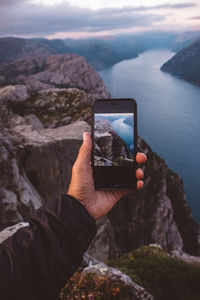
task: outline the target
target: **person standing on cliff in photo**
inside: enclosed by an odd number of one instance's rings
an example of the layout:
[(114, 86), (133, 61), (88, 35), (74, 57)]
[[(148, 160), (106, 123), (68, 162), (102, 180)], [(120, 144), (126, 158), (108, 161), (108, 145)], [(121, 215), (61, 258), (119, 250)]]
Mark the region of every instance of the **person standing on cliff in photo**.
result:
[[(0, 299), (5, 300), (57, 300), (61, 289), (77, 269), (81, 262), (84, 253), (94, 237), (96, 233), (96, 221), (108, 213), (121, 197), (133, 191), (95, 191), (93, 179), (92, 168), (90, 163), (91, 159), (92, 141), (89, 133), (84, 133), (83, 138), (83, 143), (81, 147), (76, 161), (72, 170), (72, 178), (67, 194), (60, 196), (53, 200), (49, 201), (32, 215), (29, 227), (25, 227), (19, 230), (12, 236), (3, 242), (0, 246)], [(140, 168), (136, 170), (137, 184), (137, 189), (143, 188), (143, 172)], [(137, 163), (142, 164), (146, 162), (146, 156), (142, 153), (138, 153), (136, 157)]]

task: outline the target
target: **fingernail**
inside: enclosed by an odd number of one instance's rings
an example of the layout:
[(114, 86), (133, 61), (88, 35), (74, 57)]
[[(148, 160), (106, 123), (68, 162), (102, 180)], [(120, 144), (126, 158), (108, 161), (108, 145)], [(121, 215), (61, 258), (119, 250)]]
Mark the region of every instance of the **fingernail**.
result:
[(88, 133), (84, 132), (83, 133), (83, 140), (84, 142), (86, 138), (86, 134)]
[(145, 183), (141, 180), (138, 180), (137, 183), (137, 189), (142, 189), (144, 184)]
[(138, 168), (136, 172), (137, 179), (143, 179), (144, 175), (144, 174), (141, 168)]

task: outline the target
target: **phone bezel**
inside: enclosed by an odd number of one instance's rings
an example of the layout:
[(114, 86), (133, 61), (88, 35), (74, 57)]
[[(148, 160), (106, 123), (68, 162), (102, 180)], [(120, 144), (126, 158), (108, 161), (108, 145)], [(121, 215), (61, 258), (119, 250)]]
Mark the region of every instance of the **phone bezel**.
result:
[[(102, 172), (102, 167), (106, 173), (106, 169), (110, 172), (117, 170), (116, 168), (120, 169), (121, 172), (123, 167), (123, 171), (125, 171), (125, 167), (126, 168), (133, 171), (134, 175), (133, 176), (135, 180), (134, 181), (133, 186), (127, 187), (120, 186), (120, 182), (115, 185), (108, 187), (102, 187), (98, 185), (98, 182), (94, 182), (95, 184), (95, 188), (98, 190), (109, 190), (113, 189), (122, 190), (126, 190), (130, 188), (136, 188), (136, 177), (135, 173), (137, 166), (136, 160), (137, 148), (137, 104), (134, 98), (112, 98), (110, 99), (98, 99), (93, 102), (92, 109), (92, 120), (91, 125), (92, 141), (93, 145), (91, 159), (91, 163), (93, 170), (93, 174), (94, 176), (94, 172)], [(134, 162), (135, 160), (133, 167), (117, 166), (94, 166), (94, 123), (95, 105), (97, 102), (100, 103), (104, 103), (108, 102), (113, 103), (117, 103), (117, 106), (120, 102), (121, 104), (125, 101), (129, 101), (128, 102), (133, 104), (134, 122)]]

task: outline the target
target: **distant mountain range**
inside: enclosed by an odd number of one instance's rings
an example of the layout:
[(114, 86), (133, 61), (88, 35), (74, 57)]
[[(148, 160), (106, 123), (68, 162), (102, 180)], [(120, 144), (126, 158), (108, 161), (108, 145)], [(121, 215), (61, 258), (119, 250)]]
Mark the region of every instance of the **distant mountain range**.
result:
[(165, 48), (170, 49), (176, 52), (192, 43), (200, 34), (199, 30), (193, 32), (175, 33), (165, 32), (151, 32), (134, 34), (134, 35), (113, 36), (106, 39), (67, 39), (63, 40), (59, 39), (49, 40), (44, 38), (30, 39), (15, 38), (11, 37), (4, 38), (0, 38), (0, 64), (4, 64), (12, 62), (21, 58), (30, 57), (32, 58), (36, 56), (41, 58), (45, 58), (49, 55), (57, 54), (74, 53), (85, 57), (97, 71), (113, 65), (125, 59), (129, 59), (137, 57), (141, 53), (147, 50), (158, 48)]
[(200, 36), (200, 31), (195, 31), (193, 32), (187, 32), (179, 34), (176, 34), (168, 32), (150, 32), (140, 33), (132, 35), (125, 35), (121, 36), (111, 37), (105, 40), (101, 39), (88, 39), (80, 40), (68, 39), (64, 40), (68, 52), (78, 54), (86, 57), (96, 70), (99, 70), (110, 66), (125, 59), (129, 59), (137, 57), (141, 53), (147, 50), (158, 48), (164, 48), (170, 49), (175, 52), (187, 46), (193, 42), (196, 38)]
[(49, 44), (39, 40), (24, 39), (20, 38), (7, 37), (5, 38), (0, 38), (0, 64), (6, 64), (22, 58), (30, 57), (32, 58), (37, 56), (42, 57), (47, 57), (48, 55), (52, 55), (58, 53), (57, 50), (52, 47), (50, 43)]
[(158, 48), (166, 48), (176, 52), (178, 51), (176, 55), (162, 66), (161, 70), (169, 72), (195, 84), (200, 85), (200, 31), (186, 32), (181, 34), (177, 34), (162, 32), (152, 32), (139, 34), (110, 37), (104, 40), (102, 39), (68, 39), (62, 40), (58, 39), (50, 40), (42, 38), (32, 39), (13, 38), (13, 37), (0, 38), (0, 85), (2, 86), (12, 82), (12, 76), (16, 82), (16, 76), (20, 77), (17, 83), (21, 83), (21, 77), (16, 74), (23, 66), (23, 76), (37, 73), (43, 70), (45, 59), (50, 55), (71, 53), (77, 54), (86, 58), (96, 70), (100, 70), (104, 68), (109, 67), (125, 59), (135, 58), (141, 53), (147, 50)]
[(194, 84), (199, 85), (200, 85), (200, 38), (197, 40), (189, 46), (181, 50), (167, 62), (161, 67), (161, 70), (171, 73), (180, 77)]

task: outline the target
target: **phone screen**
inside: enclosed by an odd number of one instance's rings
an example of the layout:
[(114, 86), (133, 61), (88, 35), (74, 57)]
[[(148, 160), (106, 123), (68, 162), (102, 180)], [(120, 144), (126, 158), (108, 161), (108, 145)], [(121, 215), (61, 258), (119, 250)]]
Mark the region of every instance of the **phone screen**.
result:
[(92, 163), (95, 186), (98, 189), (123, 189), (135, 187), (136, 181), (135, 172), (136, 168), (135, 155), (136, 157), (137, 135), (137, 106), (134, 99), (98, 99), (93, 105), (92, 131), (93, 143)]
[(134, 158), (134, 113), (114, 113), (95, 113), (94, 118), (94, 166), (133, 166)]

